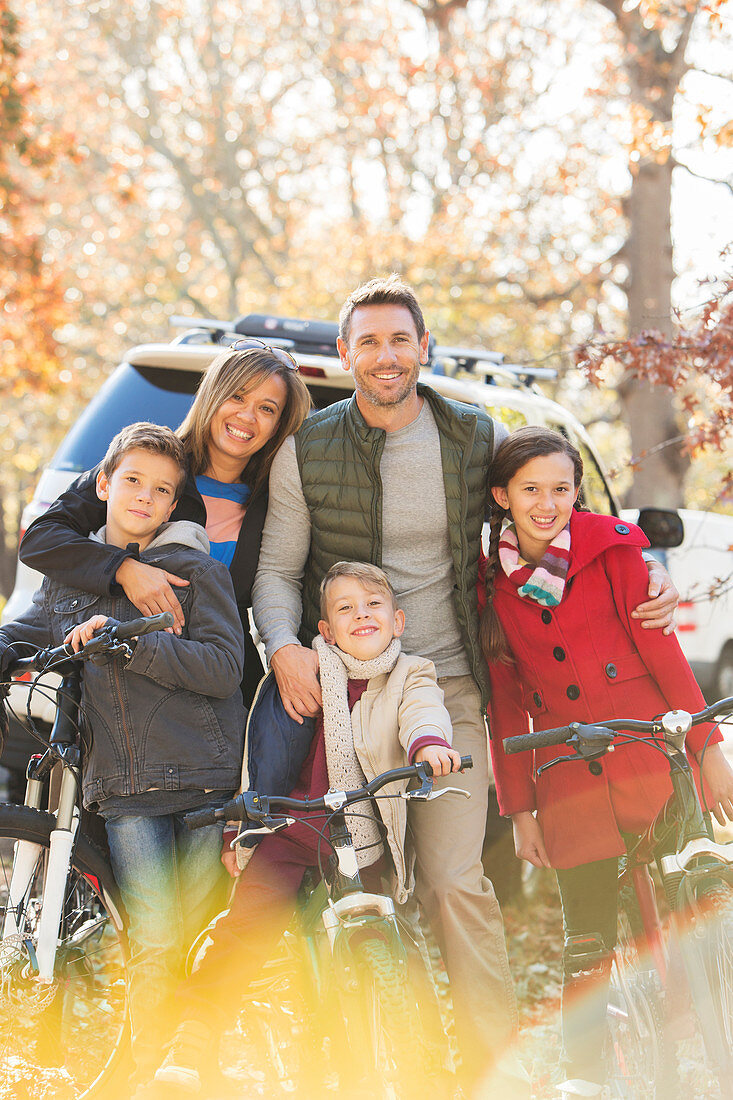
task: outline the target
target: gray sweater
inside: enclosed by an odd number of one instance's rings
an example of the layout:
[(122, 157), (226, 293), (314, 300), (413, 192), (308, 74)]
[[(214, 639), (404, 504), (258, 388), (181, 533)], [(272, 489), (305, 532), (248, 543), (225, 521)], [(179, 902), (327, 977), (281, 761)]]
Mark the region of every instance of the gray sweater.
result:
[[(383, 565), (394, 586), (400, 607), (406, 612), (406, 628), (402, 639), (404, 650), (432, 659), (439, 676), (469, 674), (468, 660), (462, 644), (452, 595), (454, 580), (449, 544), (438, 431), (427, 400), (415, 421), (396, 432), (387, 433), (380, 469), (383, 488)], [(311, 518), (303, 493), (293, 437), (288, 438), (276, 456), (270, 474), (270, 499), (253, 593), (253, 614), (269, 658), (284, 645), (297, 643), (302, 610), (301, 583), (310, 545)], [(502, 424), (495, 423), (494, 448), (509, 434)]]

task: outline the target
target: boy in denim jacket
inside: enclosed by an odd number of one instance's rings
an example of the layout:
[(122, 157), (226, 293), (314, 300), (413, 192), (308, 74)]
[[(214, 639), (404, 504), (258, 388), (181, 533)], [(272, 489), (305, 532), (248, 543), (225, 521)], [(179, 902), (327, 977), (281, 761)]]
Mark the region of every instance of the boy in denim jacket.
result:
[[(180, 636), (164, 631), (137, 638), (130, 659), (118, 657), (104, 665), (84, 664), (82, 707), (85, 746), (82, 783), (84, 805), (104, 817), (112, 865), (129, 921), (130, 954), (128, 971), (134, 1054), (138, 1075), (146, 1076), (152, 1068), (166, 1024), (166, 1003), (181, 974), (185, 950), (210, 916), (221, 888), (221, 828), (215, 825), (191, 834), (182, 823), (183, 813), (230, 795), (239, 781), (245, 713), (240, 690), (244, 660), (243, 635), (228, 569), (208, 555), (209, 541), (202, 527), (188, 521), (167, 523), (186, 478), (186, 458), (180, 441), (168, 428), (142, 422), (126, 427), (112, 440), (97, 477), (97, 495), (107, 503), (107, 524), (90, 538), (128, 548), (135, 543), (141, 560), (188, 579), (179, 592), (187, 621)], [(122, 592), (101, 597), (46, 579), (23, 616), (0, 629), (0, 664), (26, 652), (25, 643), (38, 647), (68, 642), (75, 651), (107, 623), (136, 619), (139, 613)]]

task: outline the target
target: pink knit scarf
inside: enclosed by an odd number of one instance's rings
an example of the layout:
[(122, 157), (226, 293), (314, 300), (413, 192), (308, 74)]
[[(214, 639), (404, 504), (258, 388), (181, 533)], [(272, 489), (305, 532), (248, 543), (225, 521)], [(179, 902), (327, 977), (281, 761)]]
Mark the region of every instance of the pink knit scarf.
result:
[(560, 603), (563, 595), (570, 559), (570, 536), (569, 523), (548, 546), (539, 564), (535, 566), (528, 564), (520, 557), (518, 541), (514, 524), (509, 523), (502, 532), (499, 543), (499, 560), (505, 575), (517, 586), (519, 595), (532, 599), (545, 606), (554, 607)]

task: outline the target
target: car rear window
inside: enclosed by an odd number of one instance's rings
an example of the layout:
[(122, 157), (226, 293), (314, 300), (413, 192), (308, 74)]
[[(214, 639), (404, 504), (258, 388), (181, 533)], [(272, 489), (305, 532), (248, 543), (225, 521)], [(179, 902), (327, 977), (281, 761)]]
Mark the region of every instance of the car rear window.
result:
[(191, 405), (200, 377), (199, 372), (135, 366), (125, 363), (120, 366), (106, 382), (81, 415), (58, 449), (51, 465), (58, 470), (81, 472), (95, 466), (104, 455), (111, 440), (117, 432), (130, 423), (141, 420), (147, 420), (176, 429), (182, 421)]

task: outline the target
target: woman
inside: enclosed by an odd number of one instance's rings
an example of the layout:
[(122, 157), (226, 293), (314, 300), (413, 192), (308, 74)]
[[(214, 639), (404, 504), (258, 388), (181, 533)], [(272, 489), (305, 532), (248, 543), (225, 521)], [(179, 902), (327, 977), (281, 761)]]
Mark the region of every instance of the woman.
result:
[[(245, 339), (219, 355), (205, 371), (191, 409), (177, 432), (190, 456), (189, 477), (171, 520), (188, 519), (205, 526), (211, 542), (211, 553), (229, 566), (245, 635), (246, 655), (242, 691), (248, 705), (263, 669), (250, 635), (248, 614), (267, 505), (267, 482), (272, 458), (286, 437), (298, 429), (310, 409), (310, 397), (293, 358), (286, 352), (268, 347), (257, 340)], [(21, 543), (20, 558), (26, 565), (63, 582), (100, 594), (114, 594), (117, 584), (144, 616), (170, 610), (176, 618), (176, 631), (180, 631), (184, 616), (174, 590), (188, 582), (138, 560), (136, 547), (122, 549), (89, 541), (87, 536), (105, 523), (105, 507), (96, 494), (93, 470), (80, 476), (28, 529)]]

